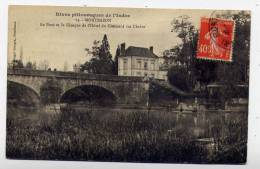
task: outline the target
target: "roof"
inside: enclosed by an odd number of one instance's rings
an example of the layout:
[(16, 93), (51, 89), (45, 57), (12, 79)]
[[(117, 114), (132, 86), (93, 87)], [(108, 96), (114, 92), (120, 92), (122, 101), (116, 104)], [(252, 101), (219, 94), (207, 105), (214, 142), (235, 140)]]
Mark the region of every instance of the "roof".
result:
[(154, 58), (158, 58), (158, 56), (156, 55), (147, 48), (140, 47), (130, 46), (126, 49), (125, 55), (122, 56), (138, 56), (145, 57)]

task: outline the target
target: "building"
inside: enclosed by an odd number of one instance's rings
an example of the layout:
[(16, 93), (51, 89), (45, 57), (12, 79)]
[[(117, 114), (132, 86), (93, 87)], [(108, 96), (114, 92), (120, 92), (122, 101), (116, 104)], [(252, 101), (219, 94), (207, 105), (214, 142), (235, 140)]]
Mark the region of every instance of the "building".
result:
[(144, 77), (146, 76), (152, 78), (166, 80), (167, 78), (167, 71), (165, 70), (160, 70), (160, 67), (159, 58), (153, 51), (153, 47), (145, 48), (141, 47), (129, 46), (126, 50), (125, 45), (125, 43), (122, 43), (120, 47), (120, 55), (118, 58), (118, 75), (121, 76), (135, 76)]
[(184, 66), (181, 63), (178, 59), (178, 52), (179, 54), (180, 47), (174, 47), (174, 48), (166, 50), (163, 53), (164, 65), (169, 66), (167, 67), (172, 66)]

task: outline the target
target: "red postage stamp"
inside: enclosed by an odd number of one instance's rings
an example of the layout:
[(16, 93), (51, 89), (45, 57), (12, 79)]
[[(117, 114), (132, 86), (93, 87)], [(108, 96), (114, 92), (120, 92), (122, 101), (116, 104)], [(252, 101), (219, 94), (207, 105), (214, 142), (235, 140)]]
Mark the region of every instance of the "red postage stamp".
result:
[(225, 61), (232, 61), (232, 46), (234, 33), (234, 29), (235, 25), (234, 22), (235, 21), (216, 18), (201, 18), (201, 22), (199, 38), (198, 43), (197, 58), (202, 59), (218, 60)]

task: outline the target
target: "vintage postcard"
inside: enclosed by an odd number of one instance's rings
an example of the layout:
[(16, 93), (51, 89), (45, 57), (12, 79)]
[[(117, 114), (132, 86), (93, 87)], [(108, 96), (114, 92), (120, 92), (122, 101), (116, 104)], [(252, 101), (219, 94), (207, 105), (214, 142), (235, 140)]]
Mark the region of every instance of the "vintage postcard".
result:
[(9, 6), (7, 93), (7, 122), (6, 155), (7, 159), (59, 160), (116, 162), (186, 163), (235, 164), (245, 164), (247, 159), (247, 140), (250, 31), (251, 17), (250, 11), (238, 10), (155, 9), (79, 7), (25, 6)]

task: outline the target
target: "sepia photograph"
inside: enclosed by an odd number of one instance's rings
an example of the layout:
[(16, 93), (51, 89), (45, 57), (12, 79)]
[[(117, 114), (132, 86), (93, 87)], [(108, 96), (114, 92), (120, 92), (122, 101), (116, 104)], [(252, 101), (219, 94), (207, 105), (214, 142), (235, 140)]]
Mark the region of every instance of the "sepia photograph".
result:
[(251, 11), (246, 10), (165, 9), (139, 8), (37, 6), (10, 5), (9, 9), (8, 24), (8, 57), (7, 80), (6, 159), (13, 160), (51, 160), (76, 161), (154, 163), (207, 164), (247, 164), (249, 81)]

